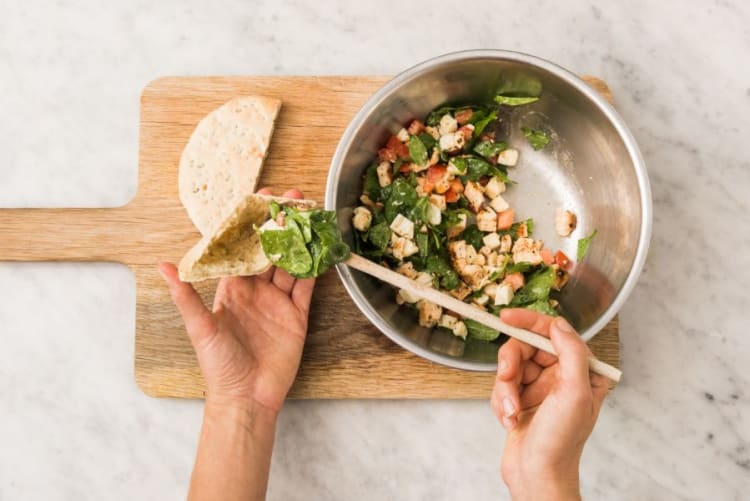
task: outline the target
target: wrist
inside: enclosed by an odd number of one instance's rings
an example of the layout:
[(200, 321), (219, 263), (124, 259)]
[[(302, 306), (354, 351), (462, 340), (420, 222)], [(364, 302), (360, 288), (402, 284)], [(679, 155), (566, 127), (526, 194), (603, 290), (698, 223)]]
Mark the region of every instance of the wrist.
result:
[(228, 427), (241, 429), (251, 433), (267, 433), (269, 428), (275, 428), (278, 411), (262, 405), (251, 399), (214, 396), (206, 396), (204, 415), (205, 420), (214, 423), (220, 423), (222, 427)]
[(513, 500), (519, 501), (534, 500), (543, 500), (564, 501), (581, 499), (580, 493), (579, 475), (577, 469), (573, 471), (545, 470), (537, 473), (526, 472), (522, 475), (505, 481)]

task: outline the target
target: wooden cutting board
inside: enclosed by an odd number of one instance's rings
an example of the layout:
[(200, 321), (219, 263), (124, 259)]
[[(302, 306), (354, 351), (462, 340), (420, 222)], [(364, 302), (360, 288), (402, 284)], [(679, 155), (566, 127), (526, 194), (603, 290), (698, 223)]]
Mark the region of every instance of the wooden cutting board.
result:
[[(204, 397), (205, 385), (181, 320), (155, 267), (162, 259), (176, 262), (200, 237), (178, 199), (177, 174), (179, 156), (197, 122), (210, 111), (237, 95), (259, 94), (278, 97), (284, 102), (260, 184), (271, 187), (278, 194), (289, 188), (300, 188), (307, 197), (322, 202), (329, 164), (338, 141), (348, 122), (371, 94), (389, 79), (385, 77), (169, 77), (150, 82), (141, 95), (139, 181), (136, 198), (125, 207), (104, 209), (0, 209), (0, 261), (111, 261), (127, 264), (136, 276), (135, 379), (139, 387), (150, 396), (196, 398)], [(370, 324), (350, 300), (333, 269), (318, 280), (314, 297), (308, 337), (299, 374), (290, 396), (297, 398), (487, 398), (495, 375), (454, 370), (422, 360), (397, 346)], [(590, 344), (596, 356), (611, 364), (619, 365), (618, 323), (616, 318)], [(197, 286), (205, 301), (211, 301), (216, 282), (204, 282)], [(611, 101), (607, 84), (593, 77), (585, 79)]]

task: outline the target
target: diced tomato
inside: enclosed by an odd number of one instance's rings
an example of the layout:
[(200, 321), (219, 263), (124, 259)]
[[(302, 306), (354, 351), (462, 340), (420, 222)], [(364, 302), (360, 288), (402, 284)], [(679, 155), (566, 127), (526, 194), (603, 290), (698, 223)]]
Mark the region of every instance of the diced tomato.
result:
[(508, 209), (498, 213), (497, 222), (497, 230), (506, 230), (510, 228), (513, 222), (515, 215), (513, 209)]
[(391, 136), (388, 141), (385, 148), (390, 150), (394, 153), (397, 158), (409, 158), (409, 153), (408, 146), (400, 141), (396, 136)]
[(472, 137), (474, 130), (474, 129), (473, 125), (467, 125), (459, 128), (458, 128), (457, 132), (461, 133), (462, 134), (465, 141), (469, 141)]
[(433, 191), (434, 187), (434, 183), (430, 181), (425, 177), (419, 177), (418, 176), (417, 181), (423, 192), (428, 195)]
[(441, 180), (445, 176), (447, 169), (446, 165), (440, 164), (435, 164), (437, 165), (430, 166), (427, 171), (426, 178), (434, 184)]
[(470, 109), (466, 109), (455, 112), (455, 117), (456, 121), (461, 125), (466, 124), (470, 119), (474, 112)]
[(540, 254), (544, 263), (547, 265), (552, 265), (555, 260), (551, 251), (551, 250), (545, 247), (541, 250)]
[(424, 123), (419, 120), (413, 120), (410, 124), (407, 130), (411, 135), (417, 135), (424, 131), (425, 127)]
[(378, 152), (378, 156), (381, 162), (382, 161), (394, 162), (397, 158), (396, 153), (392, 150), (388, 148), (381, 148)]
[(412, 163), (406, 162), (405, 162), (400, 166), (399, 171), (400, 173), (406, 175), (410, 172)]
[(560, 250), (558, 250), (555, 255), (555, 261), (558, 266), (564, 270), (568, 270), (571, 266), (571, 262), (569, 258)]
[(458, 194), (463, 193), (464, 189), (464, 187), (460, 179), (459, 178), (455, 178), (451, 180), (450, 189), (456, 193)]
[(505, 276), (503, 282), (509, 285), (516, 291), (523, 287), (525, 283), (524, 275), (520, 272), (515, 272)]
[(445, 193), (445, 198), (446, 202), (450, 203), (454, 203), (458, 201), (460, 196), (458, 193), (453, 190), (453, 188), (451, 188), (446, 192)]

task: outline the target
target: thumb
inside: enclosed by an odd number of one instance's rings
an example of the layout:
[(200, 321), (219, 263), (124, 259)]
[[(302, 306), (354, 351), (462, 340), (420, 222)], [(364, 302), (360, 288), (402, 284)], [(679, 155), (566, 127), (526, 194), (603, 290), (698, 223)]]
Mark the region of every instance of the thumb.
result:
[(186, 329), (194, 348), (198, 351), (198, 345), (203, 343), (215, 333), (214, 318), (204, 305), (200, 297), (191, 284), (180, 281), (176, 267), (170, 263), (159, 263), (159, 269), (160, 273), (167, 283), (172, 299), (183, 319)]
[(589, 375), (588, 359), (590, 351), (585, 343), (568, 321), (561, 317), (557, 317), (550, 325), (550, 335), (551, 341), (558, 355), (561, 379), (564, 383), (569, 384), (573, 387), (588, 389), (590, 384)]

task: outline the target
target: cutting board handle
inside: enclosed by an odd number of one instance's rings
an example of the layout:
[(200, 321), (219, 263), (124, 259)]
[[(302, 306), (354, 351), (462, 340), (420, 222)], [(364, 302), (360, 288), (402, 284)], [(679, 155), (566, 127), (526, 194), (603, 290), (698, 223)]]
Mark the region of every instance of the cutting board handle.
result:
[(0, 261), (110, 261), (125, 262), (129, 256), (138, 251), (137, 229), (130, 206), (115, 208), (26, 209), (0, 209)]

